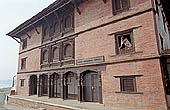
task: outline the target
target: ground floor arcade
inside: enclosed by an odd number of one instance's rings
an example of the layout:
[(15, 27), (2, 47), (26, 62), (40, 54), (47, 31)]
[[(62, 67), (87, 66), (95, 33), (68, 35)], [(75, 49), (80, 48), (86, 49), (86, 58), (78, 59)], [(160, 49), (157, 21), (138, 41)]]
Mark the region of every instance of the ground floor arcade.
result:
[(64, 73), (59, 73), (55, 72), (40, 74), (34, 74), (30, 76), (29, 81), (29, 95), (38, 95), (39, 97), (43, 96), (47, 96), (50, 98), (61, 98), (66, 100), (67, 99), (72, 99), (81, 101), (86, 102), (95, 102), (102, 103), (102, 87), (101, 76), (100, 72), (93, 71), (89, 70), (87, 70), (80, 73), (72, 72), (73, 71), (68, 71)]

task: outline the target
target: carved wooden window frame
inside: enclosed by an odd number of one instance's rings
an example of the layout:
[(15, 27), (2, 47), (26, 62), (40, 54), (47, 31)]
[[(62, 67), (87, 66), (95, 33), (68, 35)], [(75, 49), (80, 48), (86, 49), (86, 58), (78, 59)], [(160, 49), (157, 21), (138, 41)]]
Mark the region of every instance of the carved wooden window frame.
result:
[(54, 20), (53, 19), (51, 20), (49, 20), (49, 37), (53, 37), (54, 35), (54, 22), (53, 24)]
[[(64, 60), (73, 59), (74, 57), (74, 40), (71, 40), (63, 42), (62, 49), (62, 59)], [(69, 56), (66, 56), (65, 53), (65, 48), (68, 44), (69, 45), (71, 46), (72, 53), (71, 54), (73, 55)]]
[(43, 41), (47, 41), (49, 38), (49, 30), (50, 32), (48, 24), (43, 24), (42, 27), (42, 39)]
[[(41, 64), (47, 64), (49, 61), (49, 50), (46, 46), (46, 48), (42, 48), (41, 53)], [(47, 55), (47, 59), (44, 59), (44, 53), (48, 54)]]
[[(61, 21), (60, 20), (56, 18), (53, 22), (53, 26), (54, 36), (56, 37), (60, 35), (61, 33)], [(56, 29), (56, 25), (57, 25), (58, 31), (57, 33)]]
[[(119, 32), (115, 34), (115, 49), (116, 47), (115, 51), (116, 49), (116, 54), (123, 54), (135, 52), (135, 45), (133, 35), (133, 30), (127, 30), (125, 31)], [(130, 40), (132, 41), (127, 40), (130, 42), (131, 46), (130, 48), (126, 49), (127, 48), (120, 49), (120, 38), (118, 37), (122, 37), (126, 35), (130, 35)]]
[(117, 0), (121, 3), (119, 4), (121, 8), (119, 10), (115, 8), (117, 7), (116, 0), (112, 0), (112, 6), (113, 14), (115, 15), (124, 11), (125, 11), (129, 10), (130, 6), (130, 0), (127, 0), (127, 4), (124, 4), (125, 5), (127, 6), (125, 7), (123, 7), (123, 5), (122, 1), (124, 0)]
[[(70, 8), (69, 7), (70, 10), (66, 9), (65, 13), (62, 17), (62, 21), (61, 25), (62, 23), (61, 28), (62, 28), (61, 32), (64, 33), (68, 33), (74, 29), (74, 10)], [(65, 21), (67, 17), (71, 17), (71, 21), (69, 22), (71, 22), (71, 26), (67, 28), (65, 26), (66, 21), (65, 23)], [(70, 11), (71, 9), (73, 11)]]
[[(51, 50), (51, 60), (52, 62), (56, 62), (60, 61), (60, 56), (61, 58), (60, 53), (61, 53), (60, 50), (60, 45), (52, 45)], [(54, 50), (57, 49), (58, 47), (58, 58), (56, 59), (54, 59)]]

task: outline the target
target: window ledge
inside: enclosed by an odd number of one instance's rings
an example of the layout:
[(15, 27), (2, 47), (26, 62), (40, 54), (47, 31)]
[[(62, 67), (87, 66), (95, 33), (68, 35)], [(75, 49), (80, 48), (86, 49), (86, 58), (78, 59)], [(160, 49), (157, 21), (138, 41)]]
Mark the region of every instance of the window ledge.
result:
[(109, 56), (112, 57), (116, 57), (129, 55), (138, 54), (143, 53), (143, 51), (136, 51), (138, 52), (134, 51), (133, 52), (129, 52), (124, 54), (118, 54)]
[(126, 92), (116, 91), (118, 92), (114, 92), (116, 93), (129, 94), (143, 94), (143, 92)]

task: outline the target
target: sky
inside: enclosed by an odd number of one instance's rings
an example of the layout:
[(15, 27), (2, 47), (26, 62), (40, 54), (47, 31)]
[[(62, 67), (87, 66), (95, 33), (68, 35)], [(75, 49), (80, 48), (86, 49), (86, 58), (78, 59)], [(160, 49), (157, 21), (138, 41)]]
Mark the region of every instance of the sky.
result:
[(33, 16), (39, 12), (50, 4), (54, 2), (56, 0), (0, 0), (0, 80), (3, 80), (12, 79), (13, 76), (17, 74), (18, 59), (19, 45), (17, 42), (10, 37), (8, 36), (6, 36), (6, 34), (25, 21)]

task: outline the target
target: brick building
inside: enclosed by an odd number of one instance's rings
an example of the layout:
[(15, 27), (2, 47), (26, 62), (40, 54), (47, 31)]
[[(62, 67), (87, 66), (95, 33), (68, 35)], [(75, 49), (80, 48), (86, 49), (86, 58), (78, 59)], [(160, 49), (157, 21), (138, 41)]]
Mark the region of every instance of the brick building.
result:
[(168, 69), (170, 61), (169, 57), (169, 53), (170, 44), (168, 24), (170, 19), (169, 12), (170, 14), (169, 1), (167, 0), (85, 0), (56, 0), (55, 2), (7, 34), (20, 43), (17, 79), (17, 89), (16, 94), (21, 95), (36, 95), (40, 97), (47, 96), (51, 98), (61, 98), (65, 100), (69, 99), (76, 100), (83, 102), (95, 102), (110, 106), (117, 107), (122, 106), (129, 107), (133, 107), (137, 109), (150, 110), (167, 110), (169, 105), (169, 96), (170, 92), (169, 85), (169, 71)]

